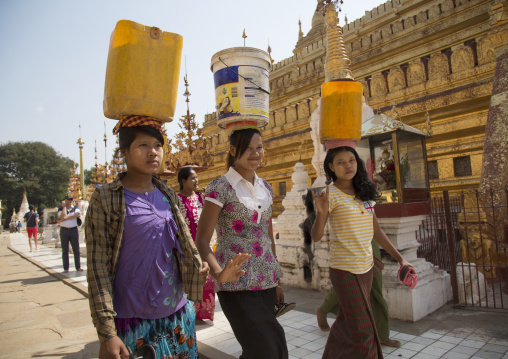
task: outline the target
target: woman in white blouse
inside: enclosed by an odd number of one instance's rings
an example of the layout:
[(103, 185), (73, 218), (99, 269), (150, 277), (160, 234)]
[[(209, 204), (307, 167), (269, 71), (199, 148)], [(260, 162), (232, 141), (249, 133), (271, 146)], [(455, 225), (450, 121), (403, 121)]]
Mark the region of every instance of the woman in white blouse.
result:
[[(261, 135), (257, 128), (245, 128), (235, 131), (230, 137), (230, 148), (228, 156), (228, 173), (214, 180), (207, 186), (204, 208), (199, 221), (196, 238), (196, 244), (203, 260), (209, 263), (212, 275), (216, 280), (216, 291), (223, 311), (230, 323), (234, 333), (242, 348), (242, 358), (289, 358), (284, 331), (275, 318), (274, 309), (275, 304), (284, 302), (284, 295), (278, 281), (282, 272), (276, 257), (271, 218), (273, 195), (271, 187), (268, 183), (257, 176), (255, 172), (263, 159), (264, 151)], [(209, 245), (215, 227), (217, 234), (217, 247), (214, 255)]]

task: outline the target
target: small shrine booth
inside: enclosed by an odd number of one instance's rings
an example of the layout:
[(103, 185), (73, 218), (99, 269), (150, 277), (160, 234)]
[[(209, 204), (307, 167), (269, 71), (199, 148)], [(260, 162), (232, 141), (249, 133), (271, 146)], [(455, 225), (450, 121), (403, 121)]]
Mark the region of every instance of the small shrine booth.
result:
[(386, 114), (377, 114), (362, 123), (362, 138), (356, 149), (365, 164), (369, 177), (374, 181), (381, 196), (375, 206), (375, 212), (381, 227), (395, 246), (409, 262), (413, 264), (418, 275), (418, 286), (412, 290), (396, 281), (399, 265), (388, 255), (382, 257), (385, 267), (383, 271), (383, 294), (389, 306), (390, 317), (410, 321), (416, 321), (435, 311), (451, 300), (452, 293), (449, 273), (436, 269), (432, 264), (417, 256), (418, 243), (416, 239), (416, 233), (430, 210), (429, 202), (430, 194), (425, 141), (430, 135), (430, 124), (428, 123), (426, 132), (402, 123), (394, 108), (395, 119)]
[[(428, 134), (383, 114), (377, 114), (362, 124), (362, 138), (357, 147), (358, 154), (365, 162), (369, 176), (376, 184), (381, 197), (377, 204), (405, 204), (419, 202), (428, 202), (430, 193), (427, 166), (426, 146), (425, 142)], [(395, 209), (395, 205), (386, 208)]]

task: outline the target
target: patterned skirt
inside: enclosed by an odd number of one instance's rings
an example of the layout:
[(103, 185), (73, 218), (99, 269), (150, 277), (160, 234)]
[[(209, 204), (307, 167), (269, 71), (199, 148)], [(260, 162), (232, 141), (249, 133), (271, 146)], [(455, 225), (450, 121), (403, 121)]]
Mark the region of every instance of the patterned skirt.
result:
[(155, 348), (156, 358), (161, 359), (195, 359), (199, 358), (196, 340), (195, 323), (195, 313), (193, 307), (193, 302), (188, 301), (185, 306), (175, 313), (165, 318), (157, 319), (121, 318), (115, 318), (115, 323), (119, 337), (130, 350), (134, 353), (142, 346), (148, 344)]
[(196, 319), (208, 319), (212, 321), (214, 320), (215, 302), (215, 281), (213, 277), (209, 275), (203, 289), (203, 302), (194, 302), (194, 308), (196, 315)]
[(383, 355), (380, 342), (377, 333), (370, 303), (370, 294), (373, 276), (373, 269), (363, 274), (355, 274), (337, 269), (329, 268), (330, 278), (339, 302), (339, 306), (338, 315), (330, 330), (322, 359), (348, 359), (352, 358), (373, 359), (382, 359)]

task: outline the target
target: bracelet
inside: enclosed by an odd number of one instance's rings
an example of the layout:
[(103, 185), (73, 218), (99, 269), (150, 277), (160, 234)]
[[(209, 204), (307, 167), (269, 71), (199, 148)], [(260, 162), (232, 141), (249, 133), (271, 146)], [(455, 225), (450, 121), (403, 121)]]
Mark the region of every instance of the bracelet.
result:
[(283, 288), (279, 285), (275, 286), (278, 288), (282, 288), (281, 289)]

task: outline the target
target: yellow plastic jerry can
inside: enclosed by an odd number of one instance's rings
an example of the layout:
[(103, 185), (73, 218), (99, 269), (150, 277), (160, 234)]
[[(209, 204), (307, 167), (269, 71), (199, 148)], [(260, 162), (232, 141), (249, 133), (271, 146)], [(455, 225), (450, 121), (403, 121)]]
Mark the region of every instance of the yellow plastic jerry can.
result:
[(362, 107), (363, 85), (360, 83), (352, 81), (331, 81), (322, 83), (321, 92), (320, 138), (322, 143), (329, 140), (340, 139), (349, 139), (357, 142), (361, 139), (362, 117)]
[(107, 64), (103, 108), (105, 116), (112, 119), (119, 119), (124, 115), (141, 115), (150, 116), (166, 122), (172, 122), (175, 110), (180, 72), (181, 57), (183, 42), (183, 37), (178, 34), (163, 31), (155, 27), (150, 27), (128, 20), (119, 20), (111, 36)]

